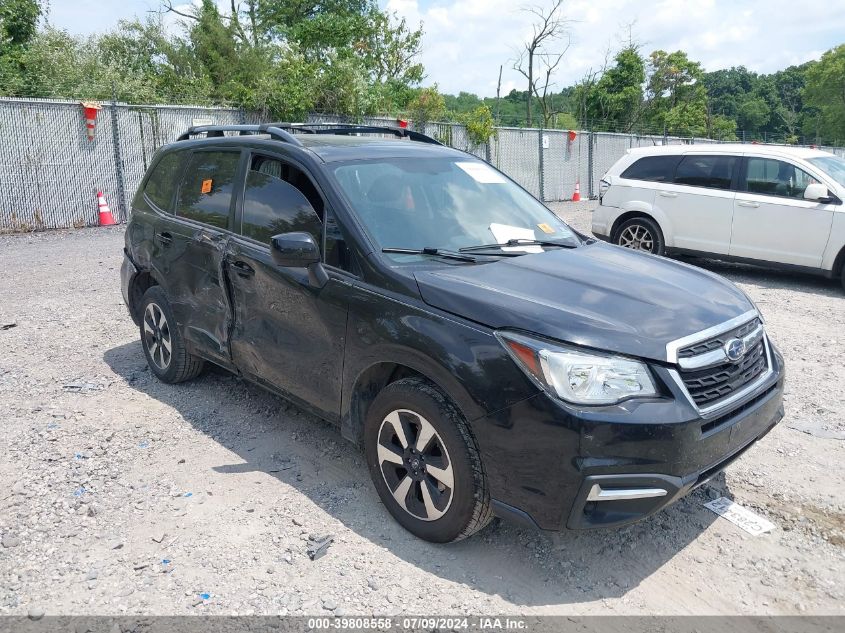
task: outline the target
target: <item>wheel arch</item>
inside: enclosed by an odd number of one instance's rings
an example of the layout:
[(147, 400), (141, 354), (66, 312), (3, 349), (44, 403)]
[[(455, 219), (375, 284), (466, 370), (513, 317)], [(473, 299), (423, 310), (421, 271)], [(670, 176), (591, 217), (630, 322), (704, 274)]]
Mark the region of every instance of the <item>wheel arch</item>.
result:
[(615, 243), (617, 231), (622, 224), (627, 221), (639, 217), (643, 217), (655, 222), (663, 234), (664, 244), (667, 248), (674, 245), (674, 241), (672, 237), (671, 224), (666, 216), (657, 209), (649, 205), (643, 204), (632, 208), (628, 208), (615, 219), (609, 233), (609, 238), (612, 243)]
[(369, 409), (378, 394), (388, 385), (404, 378), (414, 376), (426, 380), (442, 392), (469, 422), (486, 413), (478, 407), (463, 387), (441, 367), (432, 360), (419, 353), (406, 351), (400, 355), (387, 355), (384, 359), (370, 364), (362, 369), (344, 392), (341, 420), (341, 430), (344, 437), (357, 445), (362, 446), (364, 425)]
[(843, 246), (838, 253), (834, 259), (831, 271), (834, 278), (839, 277), (843, 275), (843, 269), (845, 269), (845, 246)]
[(140, 325), (140, 315), (139, 311), (141, 300), (144, 294), (150, 287), (154, 286), (161, 285), (155, 274), (149, 270), (139, 270), (132, 278), (129, 283), (128, 293), (129, 297), (128, 306), (131, 316), (136, 325)]

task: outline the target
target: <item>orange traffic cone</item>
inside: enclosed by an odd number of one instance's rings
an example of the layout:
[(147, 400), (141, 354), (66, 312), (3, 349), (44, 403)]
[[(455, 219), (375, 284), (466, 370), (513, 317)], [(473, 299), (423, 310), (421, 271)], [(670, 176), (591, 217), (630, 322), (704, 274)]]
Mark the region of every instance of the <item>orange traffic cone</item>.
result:
[(581, 200), (580, 193), (580, 181), (576, 181), (575, 190), (572, 199), (573, 202), (577, 202)]
[(86, 133), (89, 142), (94, 140), (98, 113), (101, 109), (101, 105), (96, 102), (82, 102), (81, 104), (84, 110), (84, 116), (86, 123)]
[(115, 225), (116, 223), (112, 213), (106, 202), (102, 192), (97, 191), (99, 215), (99, 222), (100, 226), (108, 226)]

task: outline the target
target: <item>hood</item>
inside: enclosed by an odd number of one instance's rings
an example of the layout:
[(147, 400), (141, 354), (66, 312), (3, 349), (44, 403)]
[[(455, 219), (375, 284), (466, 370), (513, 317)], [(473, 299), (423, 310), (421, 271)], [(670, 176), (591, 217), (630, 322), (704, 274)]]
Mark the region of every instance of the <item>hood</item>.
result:
[(728, 281), (716, 275), (682, 263), (596, 242), (573, 249), (561, 249), (499, 260), (491, 264), (458, 266), (443, 270), (419, 272), (415, 275), (423, 299), (427, 304), (496, 329), (514, 329), (530, 332), (561, 341), (627, 355), (666, 361), (666, 343), (716, 325), (754, 309), (744, 293)]

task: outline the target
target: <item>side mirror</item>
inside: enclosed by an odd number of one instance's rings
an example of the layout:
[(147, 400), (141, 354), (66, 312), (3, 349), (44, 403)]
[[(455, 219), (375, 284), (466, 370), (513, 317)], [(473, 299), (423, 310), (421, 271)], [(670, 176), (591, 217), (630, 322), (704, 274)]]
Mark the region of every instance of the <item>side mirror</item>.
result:
[(273, 236), (270, 241), (272, 259), (278, 265), (283, 267), (306, 268), (321, 261), (319, 248), (310, 234), (302, 232), (292, 232)]
[(805, 200), (812, 201), (817, 201), (823, 203), (827, 203), (831, 201), (831, 197), (827, 187), (820, 183), (812, 183), (807, 186), (803, 196)]

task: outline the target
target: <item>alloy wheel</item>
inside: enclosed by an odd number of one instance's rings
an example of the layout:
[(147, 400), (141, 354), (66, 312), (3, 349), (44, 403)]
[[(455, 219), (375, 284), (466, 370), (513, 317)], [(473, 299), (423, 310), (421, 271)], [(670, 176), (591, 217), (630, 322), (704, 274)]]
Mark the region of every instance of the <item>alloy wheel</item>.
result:
[(621, 233), (619, 239), (619, 245), (630, 249), (650, 252), (654, 252), (654, 239), (649, 229), (641, 225), (633, 224), (625, 228)]
[(400, 507), (415, 518), (425, 521), (433, 521), (442, 517), (448, 510), (452, 501), (454, 485), (454, 473), (444, 442), (431, 423), (418, 413), (404, 409), (397, 409), (386, 415), (379, 428), (377, 452), (379, 467), (387, 487)]
[(159, 304), (152, 302), (147, 305), (144, 315), (143, 323), (144, 331), (144, 343), (154, 364), (162, 371), (166, 370), (170, 364), (172, 356), (172, 339), (168, 322)]

